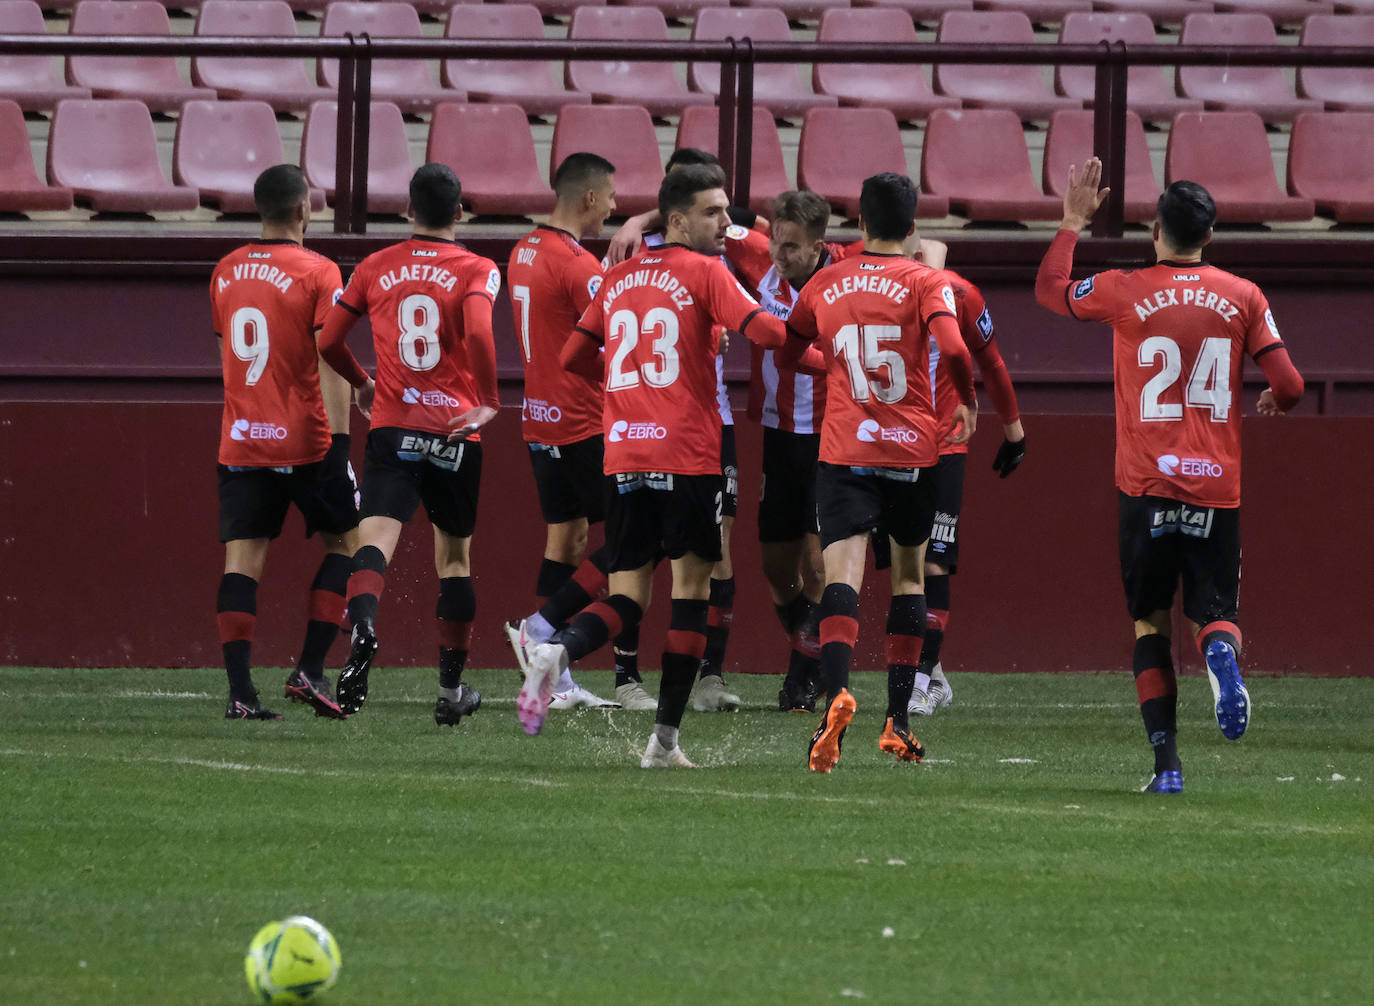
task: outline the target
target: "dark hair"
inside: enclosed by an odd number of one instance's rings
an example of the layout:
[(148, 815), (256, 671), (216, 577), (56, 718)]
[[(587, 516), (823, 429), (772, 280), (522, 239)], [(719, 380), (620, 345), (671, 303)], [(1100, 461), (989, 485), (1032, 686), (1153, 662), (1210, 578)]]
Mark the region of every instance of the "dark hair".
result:
[(414, 171), (409, 187), (410, 202), (416, 221), (420, 226), (431, 229), (442, 229), (452, 223), (459, 213), (461, 201), (461, 183), (452, 169), (444, 164), (429, 162)]
[(1159, 198), (1156, 212), (1164, 235), (1170, 244), (1179, 251), (1191, 251), (1202, 247), (1216, 219), (1216, 207), (1213, 199), (1203, 186), (1192, 181), (1180, 180), (1169, 185)]
[(692, 165), (719, 165), (717, 156), (701, 149), (692, 147), (681, 147), (674, 150), (670, 156), (665, 167), (665, 172), (671, 172), (677, 168)]
[(830, 216), (830, 208), (827, 200), (813, 192), (793, 190), (783, 193), (774, 199), (771, 208), (772, 221), (788, 221), (802, 226), (810, 239), (819, 240), (824, 237)]
[(587, 152), (576, 152), (564, 158), (556, 170), (553, 181), (553, 188), (560, 199), (577, 197), (588, 188), (602, 183), (605, 177), (615, 172), (615, 166), (608, 160), (596, 154)]
[(725, 176), (723, 170), (716, 164), (693, 164), (679, 167), (667, 174), (661, 183), (658, 195), (658, 209), (666, 226), (671, 211), (687, 212), (691, 208), (699, 192), (715, 189), (725, 189)]
[(290, 222), (299, 204), (309, 196), (309, 187), (304, 174), (300, 167), (290, 164), (280, 164), (265, 169), (255, 180), (253, 191), (255, 206), (263, 222), (277, 224)]
[(860, 198), (860, 212), (869, 236), (878, 240), (899, 241), (907, 237), (914, 223), (917, 201), (917, 189), (908, 176), (891, 172), (885, 172), (868, 177), (863, 181)]

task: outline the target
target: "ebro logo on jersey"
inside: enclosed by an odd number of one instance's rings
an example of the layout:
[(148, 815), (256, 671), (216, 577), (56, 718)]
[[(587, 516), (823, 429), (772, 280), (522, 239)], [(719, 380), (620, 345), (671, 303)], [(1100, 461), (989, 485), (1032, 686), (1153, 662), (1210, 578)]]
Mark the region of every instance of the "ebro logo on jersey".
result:
[(562, 416), (561, 409), (557, 406), (542, 400), (524, 399), (524, 418), (533, 422), (560, 423)]
[(238, 419), (232, 425), (230, 431), (230, 438), (238, 441), (257, 440), (285, 440), (288, 436), (288, 431), (286, 427), (271, 423), (251, 422), (245, 419)]
[(422, 391), (413, 387), (407, 387), (403, 393), (402, 398), (406, 404), (421, 404), (426, 406), (458, 408), (462, 405), (459, 400), (441, 391), (433, 390), (426, 390)]
[(1169, 476), (1178, 475), (1196, 477), (1221, 478), (1224, 473), (1224, 467), (1211, 459), (1186, 457), (1182, 458), (1172, 454), (1164, 454), (1156, 460), (1160, 472)]
[(881, 441), (909, 444), (918, 442), (920, 438), (916, 431), (906, 427), (881, 427), (877, 421), (872, 419), (866, 419), (859, 426), (856, 432), (856, 437), (860, 442), (873, 443)]
[(667, 432), (666, 428), (651, 422), (637, 422), (631, 423), (624, 420), (619, 420), (612, 424), (608, 439), (614, 444), (625, 440), (662, 440), (666, 438)]

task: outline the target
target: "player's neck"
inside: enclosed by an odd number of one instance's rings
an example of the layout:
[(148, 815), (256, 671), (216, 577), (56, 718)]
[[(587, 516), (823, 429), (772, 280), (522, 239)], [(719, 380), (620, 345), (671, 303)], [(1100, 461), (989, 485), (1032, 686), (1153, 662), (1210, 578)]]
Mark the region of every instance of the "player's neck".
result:
[(592, 221), (574, 212), (562, 211), (556, 206), (547, 221), (547, 226), (571, 234), (573, 238), (580, 241), (591, 228)]
[(865, 238), (863, 245), (864, 252), (883, 255), (896, 255), (900, 256), (905, 254), (904, 242), (900, 240), (887, 240), (871, 238)]
[(298, 244), (303, 244), (304, 229), (298, 225), (264, 224), (261, 229), (260, 240), (265, 242), (270, 241), (276, 242), (283, 241), (288, 241)]

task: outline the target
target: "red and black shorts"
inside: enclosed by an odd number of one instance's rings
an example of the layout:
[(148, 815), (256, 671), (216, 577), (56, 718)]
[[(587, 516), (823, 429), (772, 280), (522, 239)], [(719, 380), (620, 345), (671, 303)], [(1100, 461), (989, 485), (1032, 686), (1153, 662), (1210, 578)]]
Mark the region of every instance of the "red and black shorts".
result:
[(324, 458), (318, 462), (281, 468), (228, 466), (218, 465), (220, 540), (274, 539), (280, 535), (289, 506), (294, 503), (304, 517), (307, 537), (319, 532), (342, 534), (356, 527), (359, 521), (357, 485), (349, 459), (348, 437), (337, 437)]
[(724, 491), (723, 476), (714, 474), (694, 475), (640, 472), (606, 475), (608, 499), (605, 533), (609, 572), (633, 570), (664, 556), (674, 560), (690, 552), (710, 562), (718, 562), (722, 555), (721, 528)]
[(362, 488), (361, 517), (383, 516), (407, 523), (422, 501), (432, 525), (451, 537), (470, 538), (475, 527), (482, 463), (481, 444), (469, 442), (449, 443), (446, 434), (381, 427), (369, 433), (365, 458)]
[(936, 495), (933, 525), (925, 561), (936, 563), (952, 574), (957, 572), (959, 543), (958, 532), (967, 455), (960, 453), (941, 455), (932, 472)]
[(1156, 611), (1170, 611), (1178, 585), (1182, 581), (1184, 614), (1200, 626), (1216, 621), (1236, 621), (1241, 567), (1239, 509), (1201, 507), (1158, 496), (1135, 497), (1119, 493), (1119, 546), (1122, 576), (1129, 612), (1133, 620), (1141, 620)]
[(901, 547), (913, 547), (927, 541), (931, 534), (936, 506), (935, 480), (932, 476), (933, 468), (900, 469), (836, 465), (820, 462), (817, 483), (818, 510), (822, 548), (851, 537), (881, 528)]
[(603, 521), (605, 513), (604, 443), (601, 434), (565, 445), (528, 444), (542, 514), (546, 524), (559, 524), (582, 519), (595, 523)]
[(819, 434), (802, 434), (765, 427), (763, 431), (762, 466), (763, 478), (759, 502), (758, 533), (760, 542), (785, 542), (800, 539), (804, 534), (818, 534), (816, 485), (818, 470)]

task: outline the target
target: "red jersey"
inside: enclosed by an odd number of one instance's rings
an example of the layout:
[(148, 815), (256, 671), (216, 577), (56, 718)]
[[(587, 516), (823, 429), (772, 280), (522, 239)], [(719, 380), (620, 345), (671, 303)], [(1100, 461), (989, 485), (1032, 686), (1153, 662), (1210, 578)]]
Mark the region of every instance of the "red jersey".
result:
[[(992, 318), (981, 293), (977, 287), (954, 272), (945, 269), (944, 274), (954, 293), (957, 309), (957, 320), (964, 344), (977, 364), (984, 384), (1004, 425), (1014, 422), (1019, 416), (1014, 389), (994, 340), (995, 330)], [(931, 351), (939, 364), (935, 371), (935, 403), (937, 419), (942, 429), (949, 425), (960, 397), (948, 366), (938, 359), (938, 347), (932, 346)], [(940, 455), (967, 454), (970, 442), (956, 443), (941, 442)]]
[(605, 467), (606, 474), (647, 471), (691, 475), (720, 473), (721, 418), (717, 409), (717, 325), (743, 333), (754, 316), (763, 312), (717, 257), (703, 255), (681, 245), (670, 244), (646, 250), (608, 270), (598, 294), (576, 327), (604, 349), (605, 395), (604, 399)]
[(210, 284), (213, 329), (220, 338), (225, 401), (218, 459), (224, 466), (281, 467), (320, 461), (331, 444), (330, 427), (320, 389), (316, 333), (340, 292), (341, 280), (337, 264), (288, 240), (255, 242), (231, 252), (216, 265)]
[(564, 343), (601, 285), (603, 270), (598, 259), (580, 245), (571, 233), (541, 224), (514, 247), (509, 261), (507, 277), (514, 317), (514, 332), (519, 343), (525, 374), (521, 430), (525, 441), (553, 445), (569, 444), (601, 434), (602, 386), (562, 367), (559, 358)]
[(1283, 345), (1266, 298), (1255, 284), (1201, 262), (1176, 263), (1164, 261), (1140, 270), (1113, 270), (1063, 285), (1063, 301), (1070, 317), (1106, 322), (1113, 327), (1116, 427), (1116, 485), (1129, 496), (1157, 495), (1204, 507), (1239, 507), (1241, 492), (1241, 411), (1239, 400), (1243, 359)]
[[(957, 319), (957, 303), (948, 276), (901, 256), (865, 253), (825, 267), (804, 286), (788, 324), (802, 338), (818, 338), (829, 363), (827, 402), (820, 447), (820, 460), (833, 464), (895, 468), (930, 467), (937, 462), (943, 431), (936, 422), (932, 379), (936, 356), (930, 352), (930, 321), (942, 315)], [(963, 355), (965, 375), (969, 374), (966, 350), (958, 343), (943, 349)]]
[[(494, 352), (491, 346), (469, 347), (463, 305), (470, 296), (484, 299), (488, 313), (500, 288), (500, 276), (494, 263), (449, 240), (417, 236), (371, 254), (357, 266), (339, 304), (356, 314), (369, 314), (377, 362), (375, 399), (371, 419), (372, 428), (394, 427), (425, 432), (450, 433), (451, 421), (480, 404), (488, 404), (489, 389), (479, 387), (470, 359), (481, 352), (488, 359)], [(479, 441), (476, 433), (467, 439)]]

